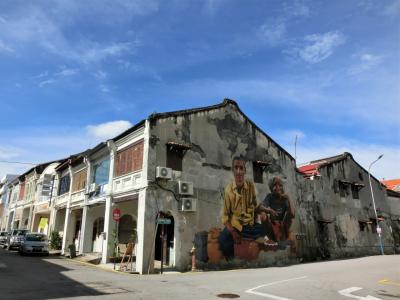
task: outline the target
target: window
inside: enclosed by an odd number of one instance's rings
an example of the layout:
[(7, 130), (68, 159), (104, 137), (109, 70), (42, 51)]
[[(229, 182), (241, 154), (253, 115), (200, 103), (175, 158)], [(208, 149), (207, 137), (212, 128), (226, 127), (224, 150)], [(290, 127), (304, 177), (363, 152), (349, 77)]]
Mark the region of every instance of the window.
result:
[(360, 231), (366, 231), (367, 223), (363, 221), (359, 221), (359, 227)]
[(24, 182), (20, 184), (19, 197), (18, 199), (21, 200), (23, 200), (25, 195), (25, 182)]
[(69, 192), (70, 188), (70, 178), (69, 174), (64, 176), (60, 179), (59, 190), (58, 194), (61, 195), (66, 193)]
[(93, 170), (93, 181), (91, 182), (97, 183), (95, 184), (100, 185), (108, 183), (109, 177), (110, 160), (108, 159), (106, 159), (94, 165)]
[(363, 175), (360, 171), (358, 174), (359, 179), (362, 181), (363, 181)]
[(73, 183), (72, 192), (75, 192), (84, 189), (86, 185), (87, 173), (87, 169), (84, 169), (74, 173), (73, 178)]
[(115, 177), (127, 174), (132, 172), (137, 171), (142, 169), (143, 157), (143, 140), (142, 140), (122, 150), (118, 151), (115, 160)]
[(253, 179), (255, 183), (263, 183), (263, 176), (264, 166), (261, 164), (257, 162), (253, 162)]
[(344, 198), (345, 197), (346, 197), (347, 192), (347, 188), (346, 184), (343, 184), (345, 183), (339, 181), (339, 190), (340, 196)]
[(53, 184), (53, 176), (49, 174), (45, 174), (43, 179), (42, 186), (42, 193), (41, 191), (42, 196), (49, 196), (51, 191), (50, 191)]
[(168, 168), (172, 168), (173, 170), (182, 171), (182, 163), (184, 154), (184, 150), (179, 148), (168, 145), (167, 146), (167, 160), (166, 165)]
[(351, 185), (352, 195), (353, 199), (359, 199), (359, 190), (358, 186), (354, 185)]

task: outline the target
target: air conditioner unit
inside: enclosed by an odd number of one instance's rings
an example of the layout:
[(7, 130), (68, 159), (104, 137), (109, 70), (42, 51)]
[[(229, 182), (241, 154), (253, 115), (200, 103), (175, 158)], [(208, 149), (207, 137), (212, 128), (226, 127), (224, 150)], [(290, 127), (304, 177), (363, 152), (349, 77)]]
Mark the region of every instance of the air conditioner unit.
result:
[(172, 169), (170, 168), (165, 167), (157, 166), (156, 171), (156, 178), (160, 179), (164, 179), (171, 180), (172, 178)]
[(185, 195), (193, 195), (193, 184), (192, 182), (178, 181), (177, 190), (178, 188), (178, 194)]
[(178, 209), (181, 211), (188, 212), (192, 212), (196, 211), (197, 205), (197, 199), (193, 198), (181, 198), (179, 201), (179, 205)]

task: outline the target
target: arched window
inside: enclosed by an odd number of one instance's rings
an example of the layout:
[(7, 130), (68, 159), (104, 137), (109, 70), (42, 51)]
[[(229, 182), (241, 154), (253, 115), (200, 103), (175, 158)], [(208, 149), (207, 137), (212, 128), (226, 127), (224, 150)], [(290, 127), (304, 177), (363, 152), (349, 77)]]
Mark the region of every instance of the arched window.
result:
[(118, 236), (119, 238), (119, 243), (123, 244), (132, 241), (132, 238), (133, 232), (136, 228), (136, 222), (131, 215), (126, 214), (121, 217), (119, 224)]
[(98, 236), (104, 231), (104, 218), (102, 217), (100, 217), (96, 219), (93, 224), (93, 228), (92, 241), (95, 241)]

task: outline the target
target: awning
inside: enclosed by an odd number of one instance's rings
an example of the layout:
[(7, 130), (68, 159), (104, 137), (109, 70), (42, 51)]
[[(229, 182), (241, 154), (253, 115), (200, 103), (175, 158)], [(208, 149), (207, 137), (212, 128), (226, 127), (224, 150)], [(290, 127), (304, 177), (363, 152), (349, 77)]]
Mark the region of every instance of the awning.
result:
[(322, 219), (318, 219), (317, 222), (322, 223), (328, 224), (333, 222), (335, 220)]
[(112, 200), (113, 203), (117, 203), (129, 201), (138, 200), (138, 194), (132, 194), (134, 195), (130, 195), (119, 197), (114, 197)]
[(185, 144), (172, 141), (168, 141), (170, 142), (167, 142), (167, 146), (174, 148), (185, 150), (188, 150), (192, 148), (192, 145), (188, 144)]

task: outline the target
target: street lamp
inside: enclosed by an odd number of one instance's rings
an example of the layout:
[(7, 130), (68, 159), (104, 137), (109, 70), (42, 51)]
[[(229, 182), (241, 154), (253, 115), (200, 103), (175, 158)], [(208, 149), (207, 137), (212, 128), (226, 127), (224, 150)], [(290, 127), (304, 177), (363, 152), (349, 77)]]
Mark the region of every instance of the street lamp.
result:
[(377, 228), (376, 228), (379, 240), (381, 255), (384, 255), (384, 253), (381, 235), (381, 228), (379, 225), (376, 207), (374, 197), (373, 190), (371, 182), (371, 176), (370, 172), (371, 166), (384, 156), (383, 155), (382, 153), (380, 156), (369, 165), (368, 171), (369, 179), (369, 183), (371, 191), (372, 201), (375, 215), (376, 219)]

